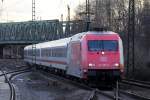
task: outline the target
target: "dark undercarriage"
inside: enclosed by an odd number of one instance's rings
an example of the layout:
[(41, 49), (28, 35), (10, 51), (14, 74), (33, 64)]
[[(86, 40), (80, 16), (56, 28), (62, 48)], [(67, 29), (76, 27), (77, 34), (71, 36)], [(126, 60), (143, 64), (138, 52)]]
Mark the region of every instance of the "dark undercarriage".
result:
[(108, 84), (112, 84), (116, 83), (117, 80), (121, 80), (121, 74), (120, 70), (99, 70), (95, 69), (97, 70), (93, 69), (89, 69), (91, 70), (88, 70), (87, 77), (88, 77), (88, 81), (94, 83), (100, 84), (101, 83)]

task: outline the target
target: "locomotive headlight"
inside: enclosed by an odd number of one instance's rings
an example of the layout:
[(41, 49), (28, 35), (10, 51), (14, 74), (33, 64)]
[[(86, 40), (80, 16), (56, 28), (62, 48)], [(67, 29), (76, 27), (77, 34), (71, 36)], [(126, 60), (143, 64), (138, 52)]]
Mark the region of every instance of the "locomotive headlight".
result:
[(115, 67), (119, 67), (119, 64), (117, 63), (114, 64)]
[(87, 69), (84, 69), (83, 72), (86, 73), (87, 73)]
[(89, 63), (89, 67), (94, 67), (95, 65), (96, 64)]

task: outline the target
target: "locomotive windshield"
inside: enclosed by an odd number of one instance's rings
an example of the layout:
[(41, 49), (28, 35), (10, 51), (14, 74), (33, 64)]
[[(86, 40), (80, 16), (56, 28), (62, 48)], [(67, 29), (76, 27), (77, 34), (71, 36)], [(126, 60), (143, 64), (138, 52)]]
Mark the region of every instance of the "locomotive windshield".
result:
[(117, 51), (118, 49), (118, 44), (117, 40), (89, 40), (88, 43), (88, 50), (91, 51)]

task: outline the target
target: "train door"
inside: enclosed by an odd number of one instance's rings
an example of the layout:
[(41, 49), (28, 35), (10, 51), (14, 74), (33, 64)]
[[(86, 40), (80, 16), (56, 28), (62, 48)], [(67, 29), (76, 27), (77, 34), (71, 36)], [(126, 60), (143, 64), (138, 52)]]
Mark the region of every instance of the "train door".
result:
[(70, 54), (69, 60), (69, 64), (67, 72), (67, 74), (78, 77), (81, 77), (81, 69), (80, 71), (81, 67), (80, 69), (81, 65), (80, 67), (81, 59), (81, 43), (79, 42), (74, 42), (70, 44), (70, 52), (69, 56)]

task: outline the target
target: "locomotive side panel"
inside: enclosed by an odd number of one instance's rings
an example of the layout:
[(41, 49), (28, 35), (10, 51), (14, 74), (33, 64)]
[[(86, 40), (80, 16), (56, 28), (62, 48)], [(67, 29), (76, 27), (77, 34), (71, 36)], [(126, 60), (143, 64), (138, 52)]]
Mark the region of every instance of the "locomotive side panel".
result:
[(120, 56), (120, 70), (122, 74), (124, 71), (124, 59), (123, 48), (123, 44), (121, 38), (119, 40), (119, 44)]
[(69, 55), (70, 53), (69, 57), (70, 55), (69, 60), (67, 72), (68, 75), (70, 75), (81, 78), (82, 77), (81, 68), (81, 44), (78, 40), (78, 42), (71, 42), (69, 45), (70, 51)]

